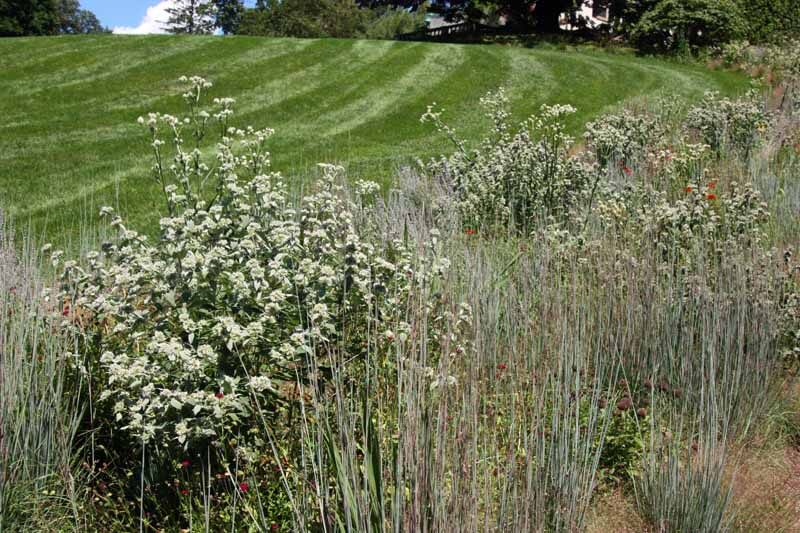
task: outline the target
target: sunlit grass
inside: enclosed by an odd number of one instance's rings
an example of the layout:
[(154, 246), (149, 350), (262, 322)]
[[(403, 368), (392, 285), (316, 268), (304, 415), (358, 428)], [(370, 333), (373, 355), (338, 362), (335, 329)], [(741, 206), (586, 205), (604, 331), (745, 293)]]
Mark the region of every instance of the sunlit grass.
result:
[(0, 204), (11, 217), (47, 230), (47, 238), (60, 241), (76, 229), (80, 220), (103, 204), (116, 205), (138, 229), (151, 228), (158, 215), (153, 200), (158, 189), (149, 177), (146, 143), (135, 118), (153, 109), (175, 113), (181, 110), (176, 78), (185, 74), (199, 74), (215, 81), (213, 95), (237, 97), (241, 102), (234, 124), (274, 128), (277, 134), (271, 144), (275, 167), (300, 180), (312, 174), (320, 160), (345, 164), (351, 176), (366, 176), (388, 184), (398, 166), (439, 154), (446, 148), (446, 140), (418, 119), (432, 101), (445, 108), (448, 119), (466, 139), (475, 139), (483, 124), (473, 105), (487, 91), (503, 85), (513, 97), (512, 111), (519, 119), (535, 111), (543, 103), (569, 103), (580, 111), (566, 125), (576, 134), (588, 120), (628, 99), (665, 91), (696, 99), (707, 89), (735, 92), (746, 86), (743, 76), (657, 60), (594, 51), (373, 41), (149, 36), (145, 37), (93, 36), (3, 40), (0, 44), (0, 117)]

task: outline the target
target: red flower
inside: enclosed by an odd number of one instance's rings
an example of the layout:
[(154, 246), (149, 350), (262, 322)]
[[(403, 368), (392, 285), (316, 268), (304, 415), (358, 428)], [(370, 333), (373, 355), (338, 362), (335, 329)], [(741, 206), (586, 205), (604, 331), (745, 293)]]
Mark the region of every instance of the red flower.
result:
[(710, 182), (708, 186), (709, 189), (715, 189), (717, 184), (715, 183), (717, 182)]
[(502, 371), (507, 369), (507, 365), (504, 363), (502, 363), (497, 365), (497, 369)]
[(246, 482), (242, 482), (239, 484), (239, 488), (242, 492), (246, 492), (245, 493), (249, 491), (249, 484)]
[(186, 489), (181, 489), (180, 492), (181, 495), (188, 495), (189, 493), (190, 492)]
[(70, 306), (65, 304), (62, 310), (62, 316), (68, 316), (70, 312)]
[(224, 394), (221, 392), (218, 392), (214, 394), (217, 399), (220, 399), (224, 397)]
[(716, 200), (717, 198), (716, 194), (710, 193), (706, 195), (706, 198), (711, 201)]
[(629, 176), (633, 173), (632, 169), (627, 166), (624, 166), (623, 168), (623, 172), (627, 175)]
[(464, 232), (468, 235), (475, 235), (477, 234), (477, 230), (469, 228)]
[(271, 530), (273, 531), (277, 531), (279, 528), (278, 524), (274, 523), (272, 523), (270, 527)]
[(621, 411), (625, 411), (630, 408), (632, 407), (633, 403), (631, 399), (631, 398), (626, 396), (621, 399), (617, 404), (617, 408)]
[(187, 459), (183, 459), (185, 460), (181, 461), (181, 466), (184, 468), (188, 468), (190, 465), (191, 464), (189, 460)]
[(693, 192), (693, 188), (691, 186), (687, 186), (685, 189), (685, 192), (689, 193)]

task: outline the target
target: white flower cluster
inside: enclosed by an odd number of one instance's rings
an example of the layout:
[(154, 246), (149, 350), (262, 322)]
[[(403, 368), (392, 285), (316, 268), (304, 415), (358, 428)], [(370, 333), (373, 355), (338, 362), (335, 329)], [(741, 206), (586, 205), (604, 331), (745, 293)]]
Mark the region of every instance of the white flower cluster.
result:
[(715, 54), (721, 59), (726, 66), (730, 67), (740, 65), (750, 65), (755, 59), (751, 43), (746, 40), (742, 41), (732, 41), (714, 49)]
[[(373, 246), (354, 221), (351, 204), (338, 184), (342, 168), (326, 165), (318, 191), (294, 205), (280, 174), (265, 171), (268, 161), (264, 145), (272, 131), (228, 129), (218, 146), (213, 171), (202, 162), (200, 152), (186, 154), (178, 127), (185, 121), (155, 114), (145, 121), (155, 140), (159, 140), (159, 124), (167, 123), (174, 141), (174, 182), (157, 169), (166, 163), (156, 147), (156, 177), (163, 186), (171, 213), (160, 220), (160, 235), (155, 243), (127, 228), (118, 216), (111, 221), (120, 233), (116, 242), (104, 244), (102, 253), (90, 253), (82, 267), (73, 262), (65, 266), (63, 299), (80, 311), (81, 322), (68, 320), (86, 339), (86, 352), (97, 354), (100, 397), (120, 425), (138, 439), (188, 445), (197, 440), (219, 440), (223, 432), (246, 426), (256, 404), (263, 407), (278, 399), (279, 383), (308, 379), (314, 368), (313, 359), (333, 343), (355, 351), (366, 350), (368, 332), (396, 328), (414, 288), (442, 274), (448, 264), (442, 259), (419, 260), (401, 240)], [(216, 186), (213, 196), (199, 194), (192, 179), (214, 174)], [(358, 186), (361, 194), (374, 193), (378, 186), (364, 182)], [(193, 106), (189, 124), (207, 120)], [(113, 217), (113, 210), (105, 207), (102, 214)], [(353, 353), (353, 359), (363, 360), (365, 354)], [(200, 79), (192, 79), (195, 86), (204, 84)]]
[(458, 149), (451, 156), (429, 162), (427, 172), (450, 184), (454, 198), (454, 204), (467, 228), (488, 227), (515, 227), (524, 231), (530, 228), (533, 221), (547, 218), (566, 219), (571, 209), (590, 189), (594, 168), (568, 153), (573, 145), (573, 139), (564, 132), (563, 117), (575, 112), (574, 108), (564, 105), (542, 106), (539, 114), (523, 122), (516, 133), (512, 133), (508, 123), (507, 100), (502, 90), (488, 95), (481, 100), (493, 125), (492, 132), (474, 149), (468, 151), (464, 142), (456, 137), (453, 130), (441, 121), (441, 114), (430, 109), (421, 119), (433, 122), (437, 129), (450, 137)]
[(588, 146), (593, 150), (597, 159), (601, 165), (608, 165), (611, 161), (626, 165), (644, 156), (645, 149), (662, 136), (663, 129), (658, 120), (643, 113), (635, 113), (629, 110), (624, 110), (619, 113), (606, 115), (586, 125), (586, 132), (584, 136)]
[(706, 92), (702, 101), (689, 110), (685, 124), (688, 129), (698, 132), (703, 142), (719, 154), (724, 150), (731, 150), (740, 155), (743, 159), (747, 159), (760, 141), (769, 124), (769, 117), (762, 99), (753, 90), (744, 98), (722, 98), (716, 92)]
[(782, 344), (783, 354), (787, 362), (800, 363), (800, 265), (793, 261), (791, 252), (787, 250), (784, 254), (784, 258), (788, 273), (788, 286), (787, 295), (782, 305), (781, 329), (782, 333)]
[(665, 258), (681, 261), (688, 258), (694, 247), (701, 246), (715, 260), (734, 251), (756, 246), (763, 241), (763, 227), (769, 216), (767, 206), (750, 184), (742, 186), (732, 183), (729, 192), (720, 192), (714, 183), (703, 186), (688, 185), (678, 199), (671, 199), (665, 194), (636, 186), (620, 193), (610, 194), (598, 202), (597, 212), (601, 220), (630, 241), (631, 245), (653, 243), (663, 252)]
[(706, 144), (688, 142), (685, 138), (680, 138), (673, 144), (665, 146), (658, 144), (647, 150), (646, 155), (647, 166), (652, 175), (663, 178), (662, 186), (682, 189), (686, 183), (697, 183), (705, 180), (710, 156), (710, 147)]

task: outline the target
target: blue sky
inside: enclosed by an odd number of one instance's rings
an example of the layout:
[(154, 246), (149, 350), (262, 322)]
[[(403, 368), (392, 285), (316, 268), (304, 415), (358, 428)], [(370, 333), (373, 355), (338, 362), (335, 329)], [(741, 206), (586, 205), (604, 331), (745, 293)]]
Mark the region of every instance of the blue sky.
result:
[[(81, 6), (95, 13), (103, 25), (115, 29), (115, 32), (146, 33), (160, 30), (158, 22), (164, 20), (164, 10), (171, 0), (81, 0)], [(250, 5), (254, 4), (254, 0), (249, 0), (244, 3)]]

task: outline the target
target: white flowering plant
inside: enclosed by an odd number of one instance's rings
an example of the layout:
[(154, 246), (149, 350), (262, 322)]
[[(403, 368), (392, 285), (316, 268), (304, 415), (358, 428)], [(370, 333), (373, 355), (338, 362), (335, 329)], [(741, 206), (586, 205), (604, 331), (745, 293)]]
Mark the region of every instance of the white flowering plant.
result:
[(733, 183), (723, 192), (714, 181), (703, 184), (691, 184), (686, 186), (678, 198), (639, 184), (620, 191), (604, 191), (595, 211), (603, 225), (611, 229), (626, 242), (630, 250), (655, 245), (665, 260), (685, 266), (696, 257), (695, 252), (698, 248), (705, 251), (707, 259), (706, 266), (714, 266), (721, 258), (733, 256), (737, 251), (757, 248), (765, 239), (764, 227), (769, 218), (768, 206), (751, 184), (740, 185)]
[(712, 154), (709, 146), (703, 143), (693, 143), (683, 137), (679, 137), (674, 143), (668, 144), (659, 143), (649, 148), (646, 153), (646, 166), (652, 182), (658, 189), (668, 191), (672, 193), (682, 193), (687, 183), (701, 183), (707, 181), (707, 175)]
[(782, 302), (781, 327), (781, 336), (782, 352), (787, 364), (792, 365), (800, 364), (800, 266), (791, 250), (786, 250), (783, 255), (786, 281), (785, 296)]
[(656, 117), (652, 117), (644, 113), (637, 113), (630, 110), (624, 110), (619, 113), (604, 115), (596, 120), (587, 124), (584, 136), (587, 144), (592, 150), (601, 165), (606, 166), (612, 162), (617, 162), (624, 166), (643, 157), (646, 149), (662, 136), (664, 129)]
[(777, 90), (775, 94), (781, 97), (778, 106), (781, 110), (796, 113), (800, 108), (800, 40), (796, 38), (783, 38), (771, 43), (765, 43), (757, 46), (745, 41), (735, 41), (724, 46), (716, 52), (727, 66), (735, 65), (752, 73), (760, 75), (765, 83)]
[(721, 59), (724, 65), (731, 67), (739, 65), (749, 65), (754, 61), (753, 46), (748, 40), (734, 40), (712, 49), (715, 55)]
[[(234, 101), (217, 98), (215, 114), (200, 110), (201, 95), (212, 85), (201, 78), (190, 78), (186, 97), (191, 113), (185, 118), (154, 114), (140, 120), (150, 132), (154, 154), (154, 175), (165, 195), (168, 212), (160, 221), (160, 233), (154, 241), (126, 227), (109, 207), (101, 211), (118, 231), (117, 239), (87, 257), (85, 263), (65, 263), (62, 301), (72, 309), (66, 320), (84, 339), (83, 351), (92, 355), (94, 388), (116, 424), (135, 441), (182, 448), (223, 442), (225, 436), (242, 433), (270, 416), (283, 401), (282, 384), (322, 382), (319, 367), (329, 345), (345, 350), (355, 366), (366, 357), (368, 340), (377, 331), (396, 329), (414, 286), (428, 283), (447, 268), (446, 260), (433, 257), (427, 262), (414, 259), (406, 243), (396, 240), (374, 245), (354, 221), (354, 205), (339, 184), (342, 169), (326, 164), (316, 192), (294, 203), (281, 174), (269, 171), (268, 130), (239, 129), (228, 126)], [(215, 161), (208, 161), (198, 144), (212, 123), (219, 124), (224, 135), (216, 147)], [(377, 188), (364, 182), (359, 188), (359, 198), (377, 192)], [(189, 131), (196, 145), (186, 150), (183, 138)]]
[(714, 92), (706, 92), (703, 100), (689, 110), (685, 123), (686, 128), (697, 133), (702, 141), (720, 156), (724, 150), (729, 150), (746, 160), (763, 139), (763, 135), (769, 126), (770, 118), (763, 101), (754, 90), (740, 98), (725, 98)]
[(565, 132), (564, 118), (576, 111), (569, 105), (542, 106), (539, 113), (520, 124), (514, 133), (509, 122), (508, 99), (501, 88), (484, 96), (481, 102), (492, 125), (492, 131), (473, 149), (468, 149), (465, 142), (458, 138), (454, 130), (442, 121), (442, 111), (430, 106), (422, 118), (423, 122), (431, 121), (438, 130), (448, 136), (457, 148), (453, 154), (430, 162), (424, 170), (449, 184), (455, 207), (465, 228), (515, 228), (524, 232), (529, 231), (535, 222), (551, 217), (563, 221), (589, 196), (597, 175), (592, 165), (570, 154), (575, 140)]

